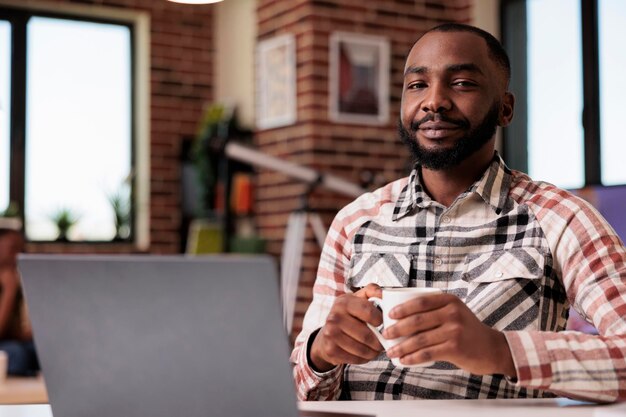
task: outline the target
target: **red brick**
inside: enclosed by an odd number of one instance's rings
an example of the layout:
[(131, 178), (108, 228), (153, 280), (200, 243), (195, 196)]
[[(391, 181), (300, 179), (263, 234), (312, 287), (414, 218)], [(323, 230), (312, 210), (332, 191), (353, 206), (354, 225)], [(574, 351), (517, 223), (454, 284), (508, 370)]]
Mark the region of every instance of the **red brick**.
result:
[[(446, 21), (468, 21), (471, 13), (471, 0), (355, 2), (351, 0), (300, 1), (258, 0), (258, 38), (264, 39), (283, 33), (286, 27), (297, 36), (297, 78), (298, 124), (255, 133), (255, 142), (262, 151), (340, 175), (350, 181), (358, 182), (362, 167), (373, 169), (380, 181), (391, 181), (406, 173), (408, 154), (397, 138), (395, 124), (398, 117), (405, 55), (419, 35), (434, 25)], [(328, 85), (329, 37), (332, 31), (342, 31), (384, 36), (389, 40), (391, 48), (390, 89), (390, 118), (388, 125), (377, 127), (331, 123), (328, 118)], [(269, 240), (268, 251), (278, 255), (282, 247), (281, 236), (285, 229), (289, 211), (299, 206), (299, 196), (303, 188), (284, 176), (264, 170), (258, 175), (257, 190), (257, 217), (260, 233)], [(297, 331), (301, 325), (302, 314), (310, 301), (310, 292), (319, 256), (311, 231), (307, 230), (307, 241), (293, 331)], [(309, 201), (312, 206), (324, 211), (322, 215), (326, 226), (330, 225), (335, 213), (351, 199), (326, 191), (317, 191)]]

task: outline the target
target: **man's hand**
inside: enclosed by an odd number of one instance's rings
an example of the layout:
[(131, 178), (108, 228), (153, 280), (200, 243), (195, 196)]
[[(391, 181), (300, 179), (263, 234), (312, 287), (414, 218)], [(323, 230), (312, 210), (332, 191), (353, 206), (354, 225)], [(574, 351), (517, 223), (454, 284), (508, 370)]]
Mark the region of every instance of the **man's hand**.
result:
[(316, 370), (322, 372), (327, 371), (340, 364), (363, 364), (375, 358), (383, 349), (371, 330), (364, 324), (367, 322), (378, 327), (382, 322), (382, 313), (368, 301), (368, 297), (381, 297), (382, 293), (380, 287), (374, 284), (370, 284), (353, 294), (346, 294), (337, 298), (330, 311), (326, 322), (315, 337), (311, 347), (310, 357)]
[(457, 297), (451, 294), (436, 294), (417, 298), (396, 307), (390, 311), (390, 317), (399, 321), (382, 333), (384, 337), (390, 339), (405, 336), (409, 338), (387, 351), (388, 357), (399, 357), (401, 362), (407, 365), (433, 361), (447, 361), (469, 372), (480, 375), (485, 374), (502, 374), (513, 377), (517, 376), (508, 344), (503, 333), (493, 329), (482, 323), (466, 305)]

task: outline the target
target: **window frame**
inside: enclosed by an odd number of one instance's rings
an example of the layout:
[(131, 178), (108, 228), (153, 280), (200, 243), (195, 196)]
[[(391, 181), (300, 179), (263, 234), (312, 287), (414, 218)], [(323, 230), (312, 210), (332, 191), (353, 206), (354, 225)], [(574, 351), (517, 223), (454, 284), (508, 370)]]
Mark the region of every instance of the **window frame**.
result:
[[(516, 108), (515, 123), (503, 131), (504, 139), (502, 146), (504, 157), (510, 167), (528, 173), (528, 124), (527, 55), (527, 25), (526, 0), (501, 0), (501, 29), (503, 44), (511, 56), (512, 73), (510, 89), (516, 93)], [(601, 179), (601, 149), (599, 51), (598, 0), (580, 0), (581, 13), (582, 53), (581, 57), (583, 80), (583, 106), (582, 115), (584, 166), (584, 186), (603, 185)]]
[[(89, 240), (64, 242), (59, 244), (68, 245), (97, 245), (105, 244), (126, 245), (131, 244), (134, 249), (147, 250), (149, 246), (149, 65), (149, 14), (142, 12), (113, 9), (104, 7), (57, 4), (38, 2), (23, 4), (19, 1), (0, 0), (0, 19), (7, 21), (11, 24), (11, 84), (9, 200), (19, 203), (21, 220), (25, 222), (26, 137), (26, 112), (27, 24), (31, 17), (45, 17), (97, 23), (113, 24), (127, 27), (130, 33), (131, 99), (131, 169), (134, 174), (131, 186), (131, 232), (128, 239), (122, 242)], [(36, 244), (48, 242), (38, 240), (31, 242)]]

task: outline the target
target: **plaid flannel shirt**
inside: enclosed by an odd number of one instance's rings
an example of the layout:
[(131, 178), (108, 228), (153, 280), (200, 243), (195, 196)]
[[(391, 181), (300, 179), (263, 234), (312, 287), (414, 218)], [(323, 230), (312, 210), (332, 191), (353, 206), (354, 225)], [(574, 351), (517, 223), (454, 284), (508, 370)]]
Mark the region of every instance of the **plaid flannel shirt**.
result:
[[(509, 170), (497, 154), (481, 179), (447, 207), (432, 200), (423, 190), (417, 167), (409, 176), (360, 197), (339, 212), (329, 230), (321, 257), (312, 300), (291, 356), (299, 399), (310, 400), (356, 399), (483, 398), (543, 397), (561, 395), (605, 401), (626, 398), (626, 249), (612, 228), (588, 203), (550, 184), (532, 181), (526, 174)], [(364, 365), (343, 365), (325, 373), (314, 372), (307, 359), (312, 335), (323, 325), (336, 297), (369, 283), (376, 283), (382, 286), (433, 286), (460, 297), (484, 324), (504, 332), (510, 347), (517, 374), (516, 380), (497, 375), (472, 375), (444, 361), (427, 368), (396, 368), (384, 354)], [(564, 330), (570, 304), (599, 330), (599, 336)]]

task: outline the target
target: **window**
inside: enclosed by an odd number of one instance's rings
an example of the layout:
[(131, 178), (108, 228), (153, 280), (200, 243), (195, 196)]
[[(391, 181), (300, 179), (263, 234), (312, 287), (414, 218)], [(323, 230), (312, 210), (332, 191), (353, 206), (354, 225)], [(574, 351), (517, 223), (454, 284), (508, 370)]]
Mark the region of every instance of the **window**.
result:
[[(565, 188), (578, 188), (584, 184), (584, 146), (581, 116), (583, 105), (582, 85), (580, 8), (577, 0), (532, 0), (527, 3), (528, 46), (528, 147), (528, 172), (531, 177), (538, 179), (546, 179)], [(554, 155), (558, 155), (568, 164), (555, 164)], [(559, 15), (559, 31), (554, 28), (554, 15)]]
[(564, 188), (578, 188), (589, 185), (609, 185), (626, 184), (626, 172), (621, 166), (622, 155), (626, 154), (626, 144), (621, 138), (619, 126), (621, 99), (626, 92), (618, 71), (626, 65), (626, 51), (621, 44), (626, 35), (626, 2), (619, 0), (502, 0), (503, 41), (512, 61), (512, 76), (511, 87), (517, 98), (515, 120), (505, 134), (504, 150), (505, 158), (510, 166), (527, 172), (535, 179), (548, 181)]
[(601, 165), (602, 183), (606, 185), (626, 184), (626, 169), (624, 169), (624, 155), (626, 155), (626, 142), (623, 137), (622, 121), (624, 117), (624, 108), (623, 99), (626, 95), (626, 85), (623, 81), (623, 70), (626, 66), (626, 51), (622, 40), (626, 38), (626, 4), (621, 0), (600, 0), (598, 4), (599, 8), (598, 23), (599, 32), (600, 86), (600, 99)]
[(3, 211), (9, 205), (9, 167), (10, 145), (9, 137), (10, 133), (10, 86), (11, 26), (9, 22), (5, 21), (0, 21), (0, 211)]
[[(135, 39), (139, 20), (119, 19), (120, 12), (111, 18), (71, 13), (43, 13), (11, 8), (0, 8), (0, 18), (6, 18), (6, 25), (0, 25), (0, 102), (4, 118), (5, 100), (14, 103), (9, 119), (15, 122), (8, 130), (0, 130), (0, 144), (8, 162), (0, 159), (0, 179), (3, 191), (0, 195), (0, 210), (10, 202), (16, 202), (23, 211), (26, 238), (31, 241), (50, 241), (60, 239), (81, 242), (138, 241), (137, 218), (143, 214), (136, 208), (142, 191), (137, 189), (142, 161), (141, 153), (147, 132), (141, 118), (146, 116), (145, 108), (138, 106), (140, 88), (133, 84), (137, 77), (137, 43)], [(11, 89), (11, 98), (6, 100), (4, 84), (5, 78)], [(75, 224), (64, 234), (63, 221)], [(13, 69), (14, 76), (6, 75), (5, 64)], [(15, 53), (5, 52), (5, 44), (10, 46)]]
[[(132, 170), (131, 151), (131, 93), (130, 30), (126, 26), (51, 18), (32, 17), (27, 26), (27, 48), (26, 169), (25, 200), (26, 234), (30, 240), (53, 240), (56, 236), (56, 226), (49, 220), (60, 210), (68, 210), (78, 221), (68, 237), (73, 240), (110, 240), (116, 237), (114, 214), (108, 200), (116, 193), (124, 200), (119, 203), (127, 207), (130, 194), (125, 186)], [(121, 229), (117, 237), (127, 238), (129, 229)]]

